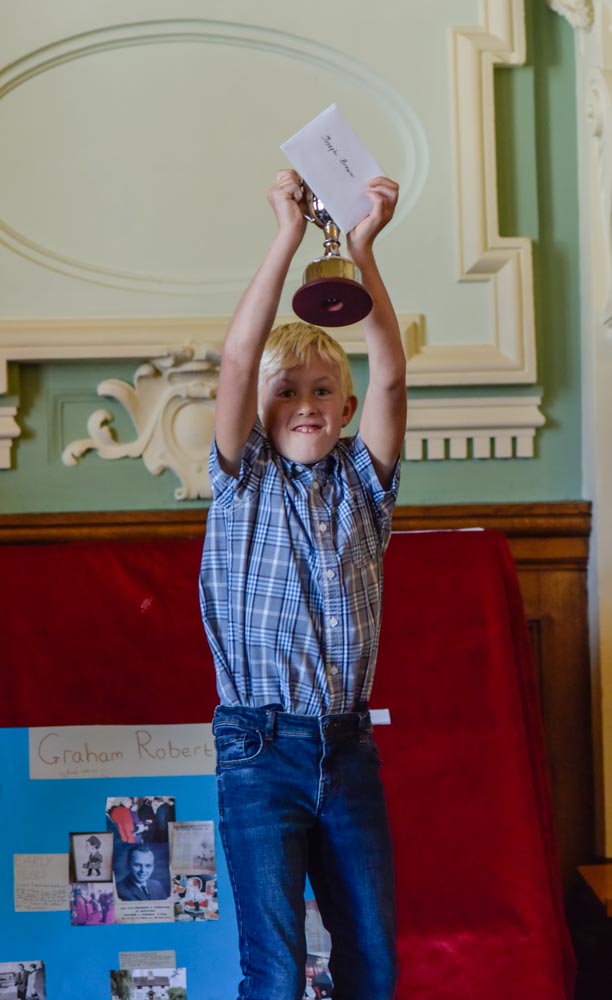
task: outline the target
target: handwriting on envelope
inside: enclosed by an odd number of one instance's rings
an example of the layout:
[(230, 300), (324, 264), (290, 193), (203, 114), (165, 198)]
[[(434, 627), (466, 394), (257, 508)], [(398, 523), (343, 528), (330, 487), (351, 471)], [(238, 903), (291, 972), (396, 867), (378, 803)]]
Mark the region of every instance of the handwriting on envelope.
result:
[(338, 110), (336, 104), (332, 104), (280, 147), (297, 171), (324, 205), (340, 229), (345, 232), (349, 231), (368, 214), (371, 204), (366, 194), (369, 179), (384, 174), (382, 169)]

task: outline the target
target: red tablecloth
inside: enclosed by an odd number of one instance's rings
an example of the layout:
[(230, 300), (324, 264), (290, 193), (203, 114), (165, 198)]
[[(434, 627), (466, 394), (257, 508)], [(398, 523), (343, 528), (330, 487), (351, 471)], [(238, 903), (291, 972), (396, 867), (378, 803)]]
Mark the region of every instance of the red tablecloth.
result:
[[(392, 726), (377, 729), (396, 851), (401, 972), (398, 1000), (572, 1000), (574, 961), (563, 916), (538, 702), (519, 590), (505, 538), (492, 532), (438, 532), (394, 535), (386, 559), (385, 600), (379, 664), (371, 707), (391, 710)], [(211, 661), (200, 621), (196, 593), (201, 541), (166, 540), (0, 547), (0, 663), (2, 671), (1, 726), (200, 722), (211, 718), (216, 699)]]

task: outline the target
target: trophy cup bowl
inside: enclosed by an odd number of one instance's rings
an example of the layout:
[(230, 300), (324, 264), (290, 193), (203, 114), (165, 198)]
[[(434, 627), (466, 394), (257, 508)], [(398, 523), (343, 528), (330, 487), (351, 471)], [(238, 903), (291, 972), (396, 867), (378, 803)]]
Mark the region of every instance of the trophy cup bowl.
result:
[(372, 299), (361, 283), (359, 271), (353, 262), (340, 255), (340, 230), (318, 197), (304, 183), (304, 194), (309, 211), (305, 218), (324, 230), (324, 255), (310, 262), (304, 272), (302, 285), (293, 297), (292, 304), (293, 310), (300, 319), (317, 326), (338, 327), (351, 325), (358, 322), (368, 315), (372, 307)]

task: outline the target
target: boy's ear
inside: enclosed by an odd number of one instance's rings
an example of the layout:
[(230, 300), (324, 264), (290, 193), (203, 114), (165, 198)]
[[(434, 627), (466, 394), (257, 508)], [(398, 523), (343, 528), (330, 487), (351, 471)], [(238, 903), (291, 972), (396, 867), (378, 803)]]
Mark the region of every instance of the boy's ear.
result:
[(358, 405), (358, 401), (356, 395), (352, 395), (346, 398), (342, 416), (342, 427), (345, 427), (352, 419), (356, 411)]

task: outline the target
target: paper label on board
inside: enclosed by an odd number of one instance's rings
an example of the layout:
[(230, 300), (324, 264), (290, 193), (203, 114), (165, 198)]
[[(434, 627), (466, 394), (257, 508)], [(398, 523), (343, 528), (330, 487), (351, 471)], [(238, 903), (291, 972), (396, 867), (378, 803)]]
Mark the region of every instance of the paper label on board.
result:
[(33, 728), (29, 729), (29, 759), (31, 779), (56, 779), (180, 775), (203, 775), (214, 774), (216, 761), (211, 723), (197, 724), (121, 726), (92, 726)]

